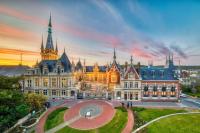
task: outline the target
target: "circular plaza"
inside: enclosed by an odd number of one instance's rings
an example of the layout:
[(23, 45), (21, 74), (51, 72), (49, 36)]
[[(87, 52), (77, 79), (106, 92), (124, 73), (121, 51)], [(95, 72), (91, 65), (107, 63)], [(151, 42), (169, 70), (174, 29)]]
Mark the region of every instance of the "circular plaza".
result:
[(115, 113), (115, 111), (113, 107), (108, 103), (104, 101), (99, 101), (95, 100), (93, 101), (87, 101), (81, 102), (73, 106), (65, 112), (64, 117), (64, 121), (68, 121), (72, 120), (72, 122), (75, 117), (76, 119), (76, 120), (68, 125), (68, 126), (73, 128), (85, 130), (97, 128), (102, 126), (110, 121), (113, 117)]

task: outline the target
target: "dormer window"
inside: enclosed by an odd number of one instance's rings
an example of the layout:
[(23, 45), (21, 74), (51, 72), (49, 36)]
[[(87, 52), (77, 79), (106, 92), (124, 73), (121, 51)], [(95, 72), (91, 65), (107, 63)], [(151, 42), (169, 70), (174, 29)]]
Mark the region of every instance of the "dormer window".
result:
[(59, 75), (60, 72), (60, 66), (58, 66), (57, 71)]
[(47, 74), (48, 72), (48, 70), (46, 69), (44, 69), (44, 74)]
[(133, 73), (129, 73), (128, 76), (129, 78), (133, 78), (134, 76), (134, 74)]

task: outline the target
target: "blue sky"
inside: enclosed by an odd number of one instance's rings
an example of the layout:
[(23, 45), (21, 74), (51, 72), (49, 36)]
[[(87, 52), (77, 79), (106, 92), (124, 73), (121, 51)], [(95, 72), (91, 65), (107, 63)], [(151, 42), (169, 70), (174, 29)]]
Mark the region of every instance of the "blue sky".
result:
[[(200, 1), (196, 0), (112, 0), (60, 0), (56, 1), (50, 0), (35, 1), (23, 0), (18, 0), (14, 1), (8, 0), (0, 2), (0, 29), (3, 29), (0, 33), (0, 48), (5, 51), (1, 54), (5, 54), (7, 60), (19, 57), (5, 53), (6, 49), (18, 49), (31, 52), (30, 53), (40, 52), (41, 39), (43, 34), (46, 43), (47, 27), (50, 11), (52, 15), (53, 31), (53, 38), (55, 43), (57, 38), (60, 54), (62, 54), (64, 46), (70, 59), (76, 61), (80, 58), (81, 60), (86, 59), (86, 64), (91, 65), (97, 62), (102, 65), (112, 61), (113, 48), (115, 47), (117, 51), (117, 60), (122, 64), (126, 61), (130, 61), (130, 56), (133, 55), (135, 63), (140, 62), (147, 65), (151, 59), (156, 65), (165, 63), (165, 56), (171, 51), (174, 55), (176, 65), (180, 59), (181, 64), (190, 65), (199, 65), (200, 63), (199, 56), (200, 58), (200, 19), (199, 15), (200, 11)], [(24, 55), (24, 62), (30, 62), (27, 64), (34, 64), (35, 61), (40, 59), (39, 53), (30, 59), (30, 55), (26, 51), (27, 55)]]

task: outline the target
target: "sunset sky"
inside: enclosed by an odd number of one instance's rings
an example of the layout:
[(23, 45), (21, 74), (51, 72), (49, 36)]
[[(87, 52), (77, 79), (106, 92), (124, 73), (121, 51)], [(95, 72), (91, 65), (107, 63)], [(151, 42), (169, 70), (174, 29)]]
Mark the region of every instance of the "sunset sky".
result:
[(52, 16), (53, 35), (54, 45), (58, 42), (59, 55), (61, 55), (65, 47), (66, 52), (70, 59), (76, 61), (80, 58), (83, 62), (84, 58), (86, 61), (86, 65), (92, 65), (97, 62), (101, 65), (112, 62), (113, 48), (116, 48), (117, 60), (120, 64), (124, 64), (125, 61), (130, 61), (130, 56), (133, 55), (135, 64), (139, 61), (146, 66), (151, 59), (155, 65), (163, 65), (165, 62), (165, 58), (169, 51), (173, 52), (175, 59), (175, 63), (178, 64), (179, 59), (183, 65), (200, 65), (200, 0), (111, 0), (0, 0), (0, 65), (10, 65), (19, 64), (20, 60), (20, 54), (22, 54), (24, 65), (33, 65), (40, 60), (40, 47), (43, 35), (45, 46), (46, 44), (48, 23), (50, 12)]

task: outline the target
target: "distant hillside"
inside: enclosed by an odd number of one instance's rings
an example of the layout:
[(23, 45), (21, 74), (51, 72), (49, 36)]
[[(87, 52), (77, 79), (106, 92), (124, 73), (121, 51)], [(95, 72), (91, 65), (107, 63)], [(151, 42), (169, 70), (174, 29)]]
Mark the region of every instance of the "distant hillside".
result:
[(9, 66), (7, 65), (3, 65), (5, 66), (0, 66), (0, 75), (7, 76), (18, 76), (22, 75), (25, 71), (25, 70), (29, 68), (30, 67), (26, 66), (16, 65), (18, 66), (14, 65)]

